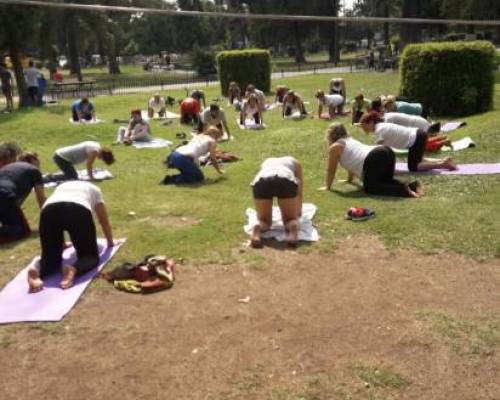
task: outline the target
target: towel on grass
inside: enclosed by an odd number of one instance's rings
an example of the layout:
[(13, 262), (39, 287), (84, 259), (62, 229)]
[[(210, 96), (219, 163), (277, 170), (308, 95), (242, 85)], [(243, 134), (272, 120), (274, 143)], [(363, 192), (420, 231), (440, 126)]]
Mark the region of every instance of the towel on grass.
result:
[(170, 147), (173, 143), (170, 141), (165, 139), (159, 138), (152, 138), (152, 140), (148, 141), (135, 141), (132, 143), (132, 147), (140, 149), (145, 148), (161, 148)]
[[(318, 208), (313, 203), (303, 203), (302, 214), (299, 220), (299, 240), (304, 241), (312, 241), (314, 242), (319, 240), (319, 234), (317, 230), (313, 225), (312, 220)], [(272, 213), (272, 225), (270, 230), (262, 233), (261, 237), (265, 239), (273, 238), (279, 241), (286, 241), (286, 234), (279, 207), (275, 206), (274, 205)], [(246, 209), (247, 223), (244, 227), (245, 232), (250, 235), (254, 226), (258, 223), (257, 215), (255, 210), (251, 208)]]
[[(97, 168), (93, 170), (93, 175), (96, 180), (106, 180), (113, 179), (114, 177), (111, 172), (106, 169)], [(88, 173), (86, 169), (78, 171), (78, 179), (84, 181), (89, 181)], [(65, 179), (60, 181), (56, 180), (54, 181), (48, 182), (43, 185), (47, 188), (54, 187), (66, 181)]]
[[(27, 271), (40, 258), (37, 257), (11, 281), (6, 285), (0, 293), (0, 324), (19, 322), (29, 322), (60, 321), (73, 307), (97, 273), (101, 271), (109, 260), (114, 256), (126, 239), (117, 240), (117, 245), (111, 248), (106, 248), (106, 239), (98, 239), (98, 243), (100, 258), (99, 265), (92, 270), (76, 278), (74, 286), (68, 289), (64, 290), (59, 287), (61, 277), (60, 273), (50, 276), (44, 280), (44, 289), (37, 293), (29, 293), (29, 287), (27, 281)], [(74, 262), (76, 255), (73, 247), (64, 250), (63, 257), (65, 262)]]
[(307, 114), (303, 114), (299, 111), (295, 111), (289, 115), (285, 115), (284, 118), (284, 119), (293, 120), (301, 120), (307, 117)]
[(180, 118), (180, 114), (177, 114), (173, 112), (167, 110), (164, 116), (160, 117), (156, 112), (153, 117), (153, 118), (148, 117), (148, 112), (143, 110), (141, 113), (142, 119), (147, 121), (154, 120), (160, 120), (173, 119)]
[(73, 125), (92, 125), (99, 124), (104, 122), (105, 121), (98, 118), (97, 118), (94, 120), (87, 120), (75, 121), (71, 118), (70, 117), (69, 122)]
[(239, 119), (237, 119), (237, 123), (240, 129), (245, 130), (261, 130), (266, 128), (267, 127), (265, 123), (263, 124), (256, 124), (254, 119), (246, 119), (245, 121), (245, 125), (241, 125)]
[(466, 122), (456, 121), (451, 121), (453, 122), (448, 122), (441, 126), (440, 132), (446, 132), (444, 133), (449, 132), (455, 130), (466, 125)]

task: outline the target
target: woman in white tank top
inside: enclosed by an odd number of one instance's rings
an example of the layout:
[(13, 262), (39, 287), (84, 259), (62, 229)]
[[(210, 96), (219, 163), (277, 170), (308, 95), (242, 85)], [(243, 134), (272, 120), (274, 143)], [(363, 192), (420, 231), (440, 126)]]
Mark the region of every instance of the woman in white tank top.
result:
[(272, 224), (272, 215), (273, 199), (276, 197), (278, 201), (283, 223), (287, 232), (287, 242), (289, 246), (295, 247), (298, 241), (299, 221), (302, 211), (303, 176), (301, 164), (297, 160), (290, 156), (285, 157), (271, 158), (266, 159), (261, 165), (260, 170), (251, 183), (254, 201), (257, 217), (259, 222), (253, 227), (251, 238), (251, 246), (259, 249), (262, 245), (261, 236), (261, 232), (269, 230)]
[(328, 155), (325, 182), (325, 186), (320, 188), (321, 191), (330, 191), (339, 164), (348, 171), (347, 183), (353, 183), (355, 176), (363, 182), (364, 191), (370, 194), (405, 197), (421, 197), (423, 193), (422, 185), (416, 181), (408, 184), (394, 179), (395, 154), (388, 146), (368, 146), (358, 141), (350, 136), (343, 125), (334, 123), (328, 127), (326, 134), (328, 146)]
[(214, 168), (219, 174), (224, 174), (220, 168), (216, 158), (216, 154), (217, 140), (222, 137), (222, 133), (216, 126), (209, 126), (206, 131), (198, 135), (185, 145), (179, 147), (169, 155), (167, 162), (169, 167), (178, 169), (181, 173), (177, 175), (167, 175), (162, 182), (164, 184), (182, 184), (200, 182), (204, 180), (204, 176), (199, 165), (199, 157), (209, 154), (211, 162)]

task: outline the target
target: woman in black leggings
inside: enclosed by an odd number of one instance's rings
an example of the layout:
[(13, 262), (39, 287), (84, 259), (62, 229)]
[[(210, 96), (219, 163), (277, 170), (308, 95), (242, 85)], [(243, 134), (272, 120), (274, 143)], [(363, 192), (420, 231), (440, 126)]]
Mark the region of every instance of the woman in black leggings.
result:
[(326, 138), (328, 145), (328, 156), (325, 182), (325, 186), (318, 190), (330, 190), (334, 180), (338, 163), (348, 171), (347, 183), (352, 183), (355, 176), (362, 180), (364, 191), (370, 194), (379, 195), (420, 198), (423, 194), (423, 186), (417, 181), (407, 184), (394, 178), (395, 160), (395, 155), (391, 148), (384, 146), (368, 146), (350, 137), (343, 124), (331, 124), (327, 130)]
[[(41, 211), (39, 229), (42, 254), (39, 263), (28, 271), (28, 281), (31, 292), (37, 292), (43, 289), (43, 279), (62, 270), (61, 288), (66, 289), (72, 286), (77, 275), (81, 275), (96, 267), (99, 262), (99, 253), (97, 243), (96, 229), (92, 215), (92, 211), (94, 211), (102, 228), (108, 247), (114, 246), (111, 227), (109, 223), (107, 211), (103, 201), (101, 190), (96, 186), (88, 182), (76, 181), (71, 181), (59, 185), (51, 196), (46, 201)], [(62, 254), (64, 246), (64, 231), (68, 232), (76, 252), (76, 261), (72, 264), (63, 264)]]

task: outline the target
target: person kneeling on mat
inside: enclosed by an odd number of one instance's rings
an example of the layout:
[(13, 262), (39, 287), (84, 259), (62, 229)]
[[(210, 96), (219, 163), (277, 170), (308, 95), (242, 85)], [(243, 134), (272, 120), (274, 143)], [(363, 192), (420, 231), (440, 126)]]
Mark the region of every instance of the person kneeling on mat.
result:
[(298, 242), (299, 220), (302, 213), (303, 177), (301, 164), (292, 157), (291, 156), (276, 158), (268, 158), (261, 165), (260, 170), (251, 183), (255, 207), (259, 223), (254, 226), (251, 236), (251, 246), (257, 248), (262, 246), (261, 233), (269, 229), (272, 224), (272, 218), (273, 198), (276, 197), (278, 201), (278, 205), (280, 209), (283, 223), (287, 232), (287, 242), (289, 246), (295, 247)]
[(229, 140), (231, 135), (227, 122), (225, 112), (220, 108), (218, 104), (212, 103), (209, 108), (206, 108), (200, 115), (198, 127), (198, 131), (201, 132), (208, 128), (210, 126), (215, 126), (224, 133), (226, 133)]
[(155, 112), (161, 118), (165, 117), (166, 109), (166, 104), (165, 99), (159, 94), (161, 93), (155, 93), (154, 96), (149, 99), (148, 104), (148, 117), (152, 119), (155, 115)]
[(88, 177), (91, 180), (95, 180), (93, 173), (93, 165), (96, 159), (102, 159), (106, 165), (110, 165), (114, 163), (115, 159), (111, 150), (106, 148), (102, 148), (98, 142), (92, 141), (86, 141), (78, 144), (57, 149), (53, 157), (53, 159), (57, 166), (61, 169), (62, 173), (50, 174), (44, 176), (44, 181), (48, 182), (70, 180), (78, 180), (78, 174), (73, 165), (86, 162)]
[[(41, 257), (38, 263), (28, 270), (28, 281), (30, 292), (37, 292), (43, 289), (43, 279), (62, 270), (62, 278), (60, 285), (62, 289), (67, 289), (73, 286), (75, 277), (83, 274), (98, 266), (99, 260), (99, 254), (95, 224), (91, 212), (95, 213), (107, 242), (108, 247), (114, 247), (112, 231), (101, 190), (92, 183), (79, 181), (71, 181), (59, 185), (45, 203), (41, 211), (39, 228), (41, 248)], [(68, 232), (78, 258), (74, 264), (63, 264), (64, 231)]]
[(456, 170), (457, 168), (451, 157), (446, 157), (442, 159), (423, 158), (428, 138), (428, 134), (424, 130), (417, 128), (410, 128), (391, 123), (383, 122), (383, 118), (376, 112), (371, 112), (362, 116), (360, 123), (361, 127), (365, 133), (374, 133), (376, 137), (376, 143), (386, 145), (396, 149), (408, 149), (408, 170), (412, 172), (425, 171), (435, 169), (441, 169)]
[(262, 127), (264, 122), (263, 123), (262, 113), (260, 109), (257, 96), (253, 93), (249, 98), (243, 101), (242, 107), (240, 113), (240, 126), (246, 126), (246, 120), (247, 116), (251, 116), (254, 120), (256, 126)]
[(200, 182), (204, 180), (204, 175), (199, 166), (199, 158), (208, 153), (213, 167), (220, 174), (224, 173), (220, 168), (216, 158), (217, 141), (222, 137), (222, 133), (216, 126), (209, 126), (207, 130), (197, 135), (190, 141), (186, 144), (181, 146), (176, 149), (168, 156), (167, 161), (168, 167), (178, 169), (181, 173), (177, 175), (167, 175), (162, 182), (164, 184), (184, 184)]
[(290, 89), (284, 97), (282, 109), (282, 118), (287, 117), (292, 115), (295, 111), (299, 111), (301, 116), (304, 117), (308, 114), (305, 108), (305, 106), (301, 96), (296, 93)]
[(19, 161), (8, 164), (0, 169), (0, 244), (18, 240), (29, 235), (31, 231), (27, 221), (21, 208), (22, 204), (30, 193), (32, 189), (34, 189), (39, 207), (41, 208), (45, 201), (44, 187), (40, 170), (40, 162), (36, 153), (24, 153), (19, 157)]
[(355, 176), (362, 180), (364, 191), (369, 194), (378, 195), (420, 198), (423, 194), (423, 188), (419, 182), (415, 181), (409, 184), (404, 183), (394, 178), (394, 174), (396, 157), (392, 149), (386, 146), (372, 146), (366, 145), (349, 136), (348, 132), (342, 124), (331, 124), (326, 131), (326, 138), (328, 149), (328, 155), (324, 187), (319, 188), (320, 191), (330, 191), (336, 174), (338, 163), (348, 171), (348, 178), (346, 182), (353, 183)]
[(200, 103), (195, 99), (191, 97), (187, 97), (181, 102), (180, 107), (180, 122), (186, 124), (194, 123), (197, 124), (199, 120), (200, 107)]
[(94, 105), (91, 103), (87, 97), (82, 97), (80, 100), (76, 100), (72, 105), (72, 118), (74, 122), (91, 121), (91, 120), (95, 121), (96, 118)]

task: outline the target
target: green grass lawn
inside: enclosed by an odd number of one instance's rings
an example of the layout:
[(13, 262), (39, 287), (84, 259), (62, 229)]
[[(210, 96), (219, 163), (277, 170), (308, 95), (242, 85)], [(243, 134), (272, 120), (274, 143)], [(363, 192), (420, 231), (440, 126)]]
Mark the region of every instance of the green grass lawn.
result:
[[(113, 147), (118, 162), (110, 167), (117, 179), (100, 183), (110, 214), (115, 237), (128, 237), (128, 242), (114, 260), (114, 264), (123, 259), (136, 260), (149, 253), (163, 253), (198, 264), (217, 263), (231, 264), (239, 258), (259, 258), (257, 250), (240, 254), (236, 250), (247, 238), (242, 229), (245, 222), (245, 209), (252, 205), (250, 182), (264, 159), (271, 156), (292, 155), (302, 162), (305, 176), (305, 201), (318, 205), (316, 220), (322, 239), (319, 243), (299, 248), (300, 252), (333, 250), (341, 238), (358, 233), (378, 234), (390, 248), (407, 247), (429, 251), (450, 250), (481, 258), (500, 256), (500, 176), (426, 176), (421, 178), (427, 189), (427, 196), (418, 200), (368, 196), (355, 186), (339, 183), (333, 184), (334, 192), (324, 193), (315, 190), (323, 185), (325, 154), (324, 132), (328, 122), (310, 118), (300, 122), (282, 121), (278, 109), (264, 114), (268, 129), (261, 132), (240, 131), (236, 126), (236, 113), (224, 105), (229, 115), (229, 123), (236, 140), (220, 144), (220, 148), (230, 151), (241, 157), (242, 161), (225, 166), (226, 174), (220, 179), (212, 168), (206, 168), (207, 183), (200, 186), (162, 186), (158, 184), (167, 171), (161, 163), (170, 150), (165, 149), (141, 150), (120, 146)], [(68, 123), (69, 103), (0, 116), (0, 141), (15, 140), (25, 149), (39, 152), (44, 173), (56, 171), (51, 155), (56, 148), (86, 140), (97, 140), (106, 145), (113, 142), (118, 125), (111, 122), (114, 118), (126, 118), (131, 107), (145, 106), (149, 94), (125, 96), (102, 96), (94, 99), (98, 114), (106, 123), (94, 126), (73, 126)], [(496, 110), (466, 118), (468, 126), (452, 133), (454, 140), (469, 135), (476, 141), (478, 147), (454, 154), (457, 162), (500, 162), (500, 128), (499, 124), (500, 84), (496, 84), (495, 96)], [(344, 74), (350, 98), (361, 89), (368, 98), (381, 93), (395, 93), (398, 87), (398, 74), (356, 74)], [(38, 238), (34, 236), (24, 241), (2, 247), (0, 253), (2, 265), (6, 264), (0, 277), (1, 286), (39, 252)], [(282, 80), (310, 101), (309, 110), (314, 107), (313, 94), (316, 89), (327, 87), (330, 75), (316, 75)], [(352, 206), (372, 207), (378, 215), (375, 219), (362, 223), (355, 223), (344, 220), (345, 211)], [(153, 134), (176, 142), (175, 133), (182, 130), (189, 134), (189, 128), (175, 123), (168, 127), (153, 121)], [(33, 195), (23, 205), (33, 228), (38, 224), (38, 211)], [(369, 143), (373, 140), (349, 124), (350, 118), (341, 118), (355, 137)], [(220, 95), (218, 87), (205, 88), (209, 99)], [(341, 169), (337, 178), (345, 178), (346, 172)], [(182, 91), (167, 93), (180, 98)]]

